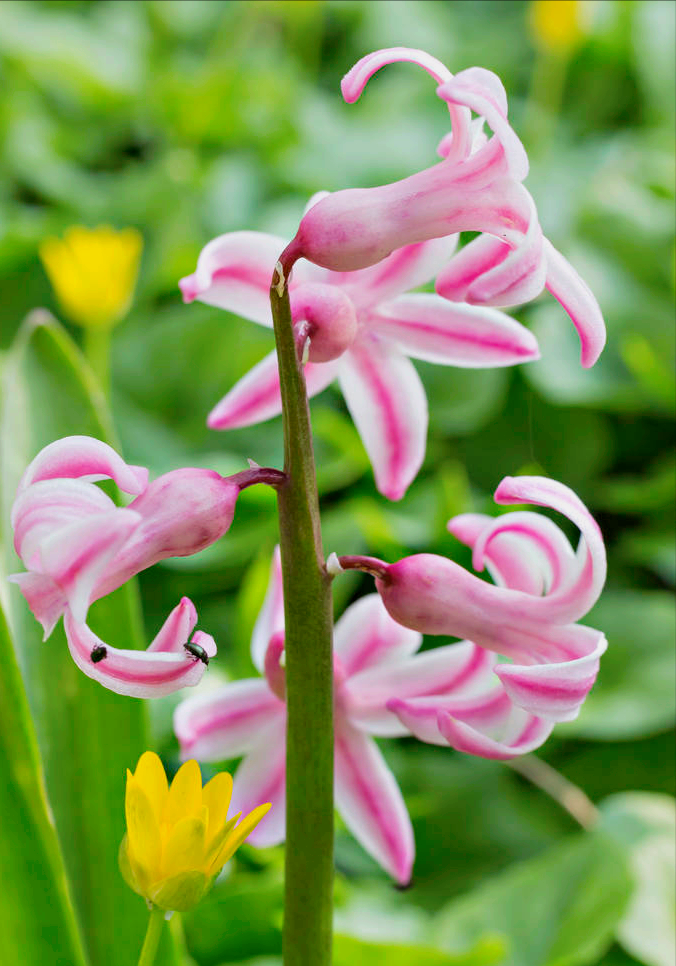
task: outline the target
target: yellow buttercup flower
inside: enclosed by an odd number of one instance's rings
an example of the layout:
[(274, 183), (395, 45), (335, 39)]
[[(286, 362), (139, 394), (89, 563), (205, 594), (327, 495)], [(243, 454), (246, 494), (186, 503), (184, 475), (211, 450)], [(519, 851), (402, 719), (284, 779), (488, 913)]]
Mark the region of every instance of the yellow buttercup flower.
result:
[(563, 53), (575, 47), (584, 35), (585, 15), (584, 0), (532, 0), (530, 11), (532, 28), (535, 36), (541, 45), (551, 51)]
[(83, 326), (109, 327), (123, 318), (129, 308), (136, 282), (143, 241), (139, 232), (131, 227), (118, 231), (108, 226), (100, 226), (92, 230), (78, 225), (66, 229), (63, 239), (50, 237), (40, 245), (39, 254), (56, 295), (66, 315), (73, 321)]
[(202, 787), (199, 764), (192, 759), (183, 764), (169, 788), (162, 761), (155, 753), (148, 751), (142, 755), (133, 774), (128, 769), (125, 803), (127, 832), (120, 846), (119, 862), (122, 875), (133, 890), (161, 909), (184, 911), (199, 902), (209, 888), (214, 878), (270, 808), (270, 803), (260, 805), (236, 825), (241, 813), (228, 820), (227, 815), (232, 789), (232, 777), (223, 771)]

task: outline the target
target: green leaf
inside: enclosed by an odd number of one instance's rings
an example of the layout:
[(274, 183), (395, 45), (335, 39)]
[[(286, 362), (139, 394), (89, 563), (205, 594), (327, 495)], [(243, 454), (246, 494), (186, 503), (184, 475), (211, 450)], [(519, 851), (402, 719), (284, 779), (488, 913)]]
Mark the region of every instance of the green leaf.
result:
[[(70, 657), (61, 624), (46, 643), (17, 588), (12, 588), (10, 618), (45, 771), (46, 785), (87, 951), (96, 966), (127, 966), (138, 954), (148, 917), (143, 902), (126, 887), (117, 868), (117, 850), (124, 831), (124, 769), (132, 767), (147, 746), (145, 713), (142, 702), (111, 693), (81, 673)], [(20, 473), (40, 448), (57, 437), (80, 433), (111, 441), (110, 420), (90, 370), (64, 330), (44, 313), (34, 313), (24, 324), (6, 361), (0, 442), (3, 533), (6, 565), (12, 572), (22, 568), (11, 550), (9, 511)], [(93, 606), (93, 624), (106, 640), (129, 647), (140, 644), (138, 607), (131, 584)]]
[(673, 659), (673, 643), (676, 623), (672, 596), (668, 592), (625, 591), (604, 592), (600, 601), (585, 619), (585, 623), (606, 633), (609, 646), (602, 658), (599, 676), (576, 721), (558, 727), (560, 736), (572, 734), (596, 739), (617, 740), (647, 736), (670, 727), (674, 720), (674, 691), (676, 676)]
[(13, 646), (3, 613), (0, 608), (0, 647), (3, 657), (0, 663), (0, 760), (3, 776), (0, 785), (0, 865), (5, 885), (0, 903), (0, 932), (4, 957), (7, 962), (21, 963), (25, 966), (40, 966), (49, 961), (58, 962), (60, 966), (84, 966), (86, 961), (66, 879), (65, 869), (50, 811), (35, 734)]
[(489, 932), (504, 935), (509, 941), (510, 951), (503, 966), (592, 966), (611, 943), (613, 934), (631, 893), (631, 881), (622, 849), (608, 837), (598, 833), (570, 837), (538, 858), (511, 867), (473, 891), (450, 902), (438, 916), (437, 938), (443, 947), (454, 951), (464, 949)]
[(671, 796), (638, 792), (631, 792), (611, 796), (601, 806), (606, 829), (626, 847), (636, 886), (630, 904), (618, 927), (617, 938), (627, 951), (647, 966), (672, 966), (676, 939), (676, 863), (674, 855), (674, 839), (676, 835), (676, 804)]
[(409, 966), (414, 963), (418, 966), (495, 966), (503, 961), (505, 950), (504, 943), (498, 938), (481, 939), (469, 952), (459, 954), (443, 952), (430, 946), (423, 946), (407, 944), (376, 943), (337, 934), (334, 938), (334, 966), (353, 966), (357, 962), (362, 966)]

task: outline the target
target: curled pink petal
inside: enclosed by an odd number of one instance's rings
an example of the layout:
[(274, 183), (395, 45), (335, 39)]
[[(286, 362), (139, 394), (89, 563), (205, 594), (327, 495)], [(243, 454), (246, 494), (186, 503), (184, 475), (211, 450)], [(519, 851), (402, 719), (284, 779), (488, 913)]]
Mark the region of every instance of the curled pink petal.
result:
[(264, 679), (249, 679), (231, 683), (204, 694), (192, 696), (181, 703), (174, 713), (174, 729), (181, 746), (181, 753), (184, 759), (193, 757), (206, 761), (215, 761), (247, 754), (255, 746), (259, 736), (270, 722), (279, 721), (284, 712), (284, 705), (270, 691)]
[(421, 50), (403, 47), (395, 47), (377, 51), (366, 55), (359, 60), (341, 80), (341, 90), (346, 103), (353, 103), (358, 100), (370, 78), (382, 67), (395, 62), (406, 62), (418, 64), (430, 74), (436, 82), (440, 84), (451, 79), (452, 76), (446, 67), (434, 57)]
[(420, 379), (411, 362), (396, 349), (371, 337), (355, 344), (344, 357), (340, 371), (340, 384), (348, 407), (371, 461), (378, 490), (393, 501), (401, 498), (419, 470), (424, 457), (428, 418), (426, 397)]
[(191, 600), (184, 596), (177, 606), (171, 611), (164, 624), (148, 648), (148, 652), (176, 652), (181, 653), (197, 621), (197, 612)]
[(369, 668), (379, 668), (398, 665), (401, 660), (415, 653), (423, 640), (421, 635), (393, 621), (383, 606), (378, 594), (371, 594), (359, 599), (349, 606), (334, 627), (334, 650), (345, 677), (350, 677)]
[(112, 500), (97, 487), (83, 481), (83, 480), (41, 480), (20, 492), (13, 504), (11, 515), (11, 523), (14, 530), (14, 548), (26, 566), (31, 568), (40, 566), (40, 548), (45, 538), (65, 527), (80, 522), (86, 517), (113, 512), (116, 508)]
[(490, 737), (468, 723), (449, 714), (440, 714), (438, 718), (439, 731), (448, 743), (456, 750), (476, 756), (496, 760), (509, 760), (524, 754), (530, 753), (543, 745), (553, 730), (552, 723), (522, 712), (520, 716), (513, 719), (509, 734), (501, 740)]
[[(596, 679), (600, 658), (607, 648), (607, 641), (602, 633), (581, 625), (566, 628), (567, 645), (573, 656), (567, 660), (524, 666), (512, 664), (499, 664), (495, 671), (513, 702), (520, 707), (533, 714), (551, 721), (567, 721), (576, 718), (583, 702)], [(553, 630), (552, 634), (561, 637), (561, 633)]]
[(148, 472), (145, 468), (126, 464), (113, 449), (102, 441), (86, 436), (72, 436), (57, 440), (43, 448), (29, 465), (22, 476), (18, 488), (18, 494), (37, 481), (59, 478), (85, 478), (90, 481), (112, 478), (122, 491), (136, 495), (144, 491), (148, 481)]
[(586, 368), (593, 366), (597, 360), (605, 344), (606, 336), (605, 325), (601, 311), (596, 299), (588, 286), (566, 259), (545, 239), (545, 250), (547, 265), (546, 288), (558, 300), (570, 317), (578, 333), (581, 344), (581, 365)]
[(471, 68), (442, 83), (438, 90), (438, 95), (449, 103), (468, 107), (484, 118), (503, 148), (508, 162), (510, 174), (518, 181), (523, 181), (528, 173), (528, 159), (523, 145), (507, 121), (507, 104), (503, 86), (495, 74), (480, 68)]
[(264, 601), (253, 628), (251, 643), (251, 655), (254, 665), (259, 672), (263, 672), (265, 664), (265, 657), (270, 639), (275, 635), (284, 630), (284, 608), (280, 549), (277, 545), (274, 550), (270, 571), (270, 577)]
[(88, 517), (84, 520), (59, 529), (53, 534), (42, 541), (40, 552), (41, 571), (61, 588), (75, 620), (80, 623), (85, 622), (87, 610), (96, 586), (108, 568), (116, 553), (139, 527), (141, 520), (138, 514), (126, 509), (116, 509), (96, 517)]
[(132, 697), (145, 698), (164, 696), (186, 686), (193, 686), (199, 682), (205, 669), (205, 664), (186, 651), (181, 654), (173, 652), (155, 652), (118, 649), (106, 644), (91, 631), (86, 624), (78, 622), (68, 609), (64, 616), (64, 624), (69, 650), (77, 666), (89, 677), (97, 681), (109, 690)]
[(335, 794), (336, 806), (345, 823), (360, 844), (401, 884), (407, 884), (410, 880), (414, 854), (413, 832), (408, 814), (396, 781), (373, 740), (351, 726), (341, 718), (336, 719), (335, 770)]
[[(599, 527), (585, 506), (571, 489), (556, 481), (539, 477), (506, 477), (497, 488), (494, 497), (497, 504), (529, 503), (549, 507), (563, 514), (579, 528), (581, 535), (577, 553), (578, 562), (577, 573), (573, 573), (566, 583), (547, 596), (545, 609), (549, 619), (561, 623), (567, 623), (578, 619), (589, 611), (598, 598), (605, 582), (607, 570), (605, 548)], [(479, 543), (474, 552), (481, 553)]]
[(397, 727), (397, 721), (388, 703), (393, 696), (401, 699), (451, 693), (458, 695), (477, 687), (478, 683), (492, 680), (492, 672), (496, 657), (470, 642), (466, 641), (429, 650), (389, 666), (371, 668), (354, 675), (345, 683), (345, 704), (352, 722), (364, 730), (379, 736), (403, 735), (401, 723)]
[(497, 518), (467, 513), (448, 522), (448, 530), (464, 543), (473, 548), (473, 567), (480, 572), (486, 565), (497, 584), (539, 596), (546, 592), (552, 593), (577, 573), (578, 561), (566, 537), (556, 524), (547, 517), (528, 511), (516, 511)]
[(415, 294), (401, 296), (383, 304), (371, 313), (370, 320), (373, 330), (390, 339), (411, 357), (453, 366), (477, 368), (506, 366), (539, 358), (539, 349), (536, 339), (527, 329), (510, 317), (495, 309), (452, 303), (431, 294)]
[[(278, 415), (281, 411), (281, 399), (276, 351), (267, 356), (244, 376), (213, 409), (207, 418), (207, 424), (210, 428), (223, 430), (243, 427), (261, 422)], [(327, 363), (307, 363), (304, 368), (304, 373), (309, 397), (316, 395), (329, 385), (336, 377), (339, 363), (335, 360)]]
[(452, 258), (448, 264), (437, 276), (435, 288), (439, 295), (454, 302), (465, 302), (473, 282), (501, 264), (509, 256), (510, 248), (501, 239), (483, 234), (467, 244)]
[(284, 842), (286, 828), (286, 778), (285, 715), (283, 711), (258, 734), (257, 741), (239, 766), (235, 775), (230, 808), (233, 813), (241, 812), (245, 815), (262, 802), (270, 802), (273, 806), (246, 840), (256, 848), (265, 848)]

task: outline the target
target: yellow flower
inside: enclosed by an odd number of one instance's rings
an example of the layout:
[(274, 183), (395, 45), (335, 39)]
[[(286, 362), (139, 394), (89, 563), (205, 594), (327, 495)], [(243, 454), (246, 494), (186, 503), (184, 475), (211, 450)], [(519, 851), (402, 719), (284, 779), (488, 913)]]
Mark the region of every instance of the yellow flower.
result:
[(233, 779), (225, 772), (218, 773), (203, 789), (199, 764), (193, 760), (183, 763), (169, 788), (162, 761), (155, 753), (149, 751), (141, 755), (134, 774), (128, 770), (125, 803), (127, 832), (120, 846), (119, 861), (121, 872), (130, 887), (153, 904), (165, 910), (185, 910), (198, 903), (210, 886), (214, 878), (270, 808), (270, 803), (259, 805), (236, 826), (240, 813), (227, 821)]
[(93, 229), (74, 225), (65, 231), (63, 240), (51, 236), (40, 245), (39, 255), (62, 308), (71, 320), (85, 327), (94, 326), (107, 327), (119, 321), (128, 311), (136, 281), (142, 247), (142, 236), (133, 227), (118, 231), (106, 225)]
[(532, 28), (535, 36), (542, 46), (553, 52), (563, 53), (575, 47), (583, 35), (585, 15), (583, 0), (533, 0), (530, 11)]

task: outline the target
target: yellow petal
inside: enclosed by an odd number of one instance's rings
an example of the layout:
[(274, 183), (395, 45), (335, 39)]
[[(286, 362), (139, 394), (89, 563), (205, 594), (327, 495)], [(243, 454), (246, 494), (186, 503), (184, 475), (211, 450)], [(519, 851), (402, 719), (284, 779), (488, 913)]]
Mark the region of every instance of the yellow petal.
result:
[(231, 857), (271, 807), (271, 803), (265, 803), (254, 809), (228, 836), (210, 867), (209, 875), (214, 876)]
[(132, 866), (137, 865), (142, 871), (142, 876), (151, 880), (158, 877), (161, 854), (161, 842), (160, 833), (153, 809), (147, 796), (132, 774), (128, 770), (125, 804), (128, 840), (128, 853)]
[(211, 840), (207, 839), (205, 855), (206, 866), (210, 868), (215, 857), (223, 845), (225, 841), (241, 816), (241, 811), (226, 822)]
[(165, 806), (164, 819), (170, 826), (187, 816), (196, 815), (202, 806), (202, 790), (201, 775), (198, 763), (194, 760), (189, 760), (182, 765), (174, 778), (169, 790)]
[(139, 895), (146, 896), (149, 884), (147, 878), (143, 880), (142, 871), (136, 865), (132, 865), (128, 852), (128, 837), (125, 833), (118, 851), (118, 864), (122, 875), (126, 883)]
[(225, 772), (220, 772), (205, 785), (202, 791), (202, 800), (209, 810), (209, 818), (207, 830), (207, 848), (226, 822), (227, 813), (231, 798), (233, 782), (231, 776)]
[(155, 885), (149, 897), (152, 902), (160, 908), (173, 911), (184, 911), (193, 907), (203, 896), (211, 884), (211, 880), (202, 872), (191, 871), (164, 879)]
[(168, 783), (163, 765), (158, 755), (151, 751), (146, 751), (139, 759), (134, 775), (135, 779), (144, 791), (152, 806), (158, 826), (161, 820), (168, 793)]
[(162, 863), (163, 877), (170, 877), (186, 871), (195, 870), (201, 870), (204, 863), (205, 842), (206, 828), (204, 817), (189, 816), (180, 820), (173, 828), (165, 845)]

